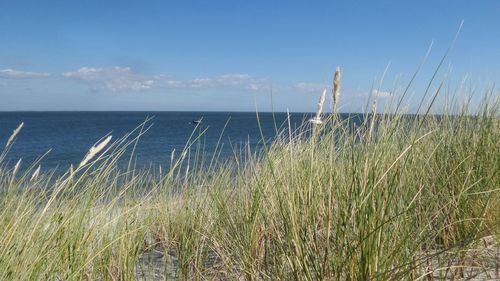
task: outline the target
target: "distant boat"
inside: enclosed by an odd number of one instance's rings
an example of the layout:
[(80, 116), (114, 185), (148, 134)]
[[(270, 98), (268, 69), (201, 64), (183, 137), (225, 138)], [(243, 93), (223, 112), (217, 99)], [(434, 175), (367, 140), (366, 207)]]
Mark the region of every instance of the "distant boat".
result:
[(320, 117), (316, 117), (318, 116), (315, 117), (308, 120), (308, 121), (313, 124), (318, 125), (323, 123), (323, 122)]
[(201, 118), (197, 120), (193, 120), (192, 123), (192, 124), (196, 124), (196, 125), (201, 123), (203, 118), (204, 117)]

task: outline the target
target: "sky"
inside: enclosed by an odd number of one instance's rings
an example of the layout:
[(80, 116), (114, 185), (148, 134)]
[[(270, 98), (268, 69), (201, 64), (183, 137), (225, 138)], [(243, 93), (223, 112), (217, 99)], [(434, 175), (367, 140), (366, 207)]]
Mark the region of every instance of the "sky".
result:
[(0, 1), (0, 111), (94, 110), (215, 111), (314, 111), (323, 87), (330, 91), (335, 67), (340, 66), (342, 73), (342, 83), (339, 109), (344, 112), (361, 112), (374, 100), (382, 107), (400, 96), (429, 50), (429, 54), (405, 97), (404, 104), (408, 111), (415, 110), (441, 60), (452, 43), (463, 20), (463, 25), (456, 40), (429, 88), (430, 96), (444, 80), (444, 93), (460, 101), (472, 92), (476, 97), (489, 90), (498, 95), (495, 85), (500, 79), (500, 0), (466, 1), (299, 1), (241, 0), (185, 1), (37, 0)]

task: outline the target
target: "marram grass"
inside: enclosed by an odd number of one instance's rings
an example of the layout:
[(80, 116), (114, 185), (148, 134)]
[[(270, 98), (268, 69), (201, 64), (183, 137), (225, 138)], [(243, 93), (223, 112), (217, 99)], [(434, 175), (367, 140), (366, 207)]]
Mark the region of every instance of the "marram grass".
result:
[[(20, 170), (21, 161), (13, 167), (1, 164), (0, 180), (0, 280), (154, 280), (173, 279), (206, 280), (435, 280), (446, 277), (457, 280), (479, 274), (498, 279), (500, 260), (498, 249), (500, 214), (500, 129), (498, 100), (492, 99), (484, 104), (476, 116), (461, 114), (410, 118), (402, 114), (368, 115), (362, 127), (350, 128), (347, 121), (331, 115), (311, 132), (308, 124), (296, 132), (287, 129), (260, 153), (247, 147), (235, 152), (234, 159), (224, 161), (202, 156), (196, 135), (192, 137), (179, 157), (172, 156), (172, 168), (159, 174), (151, 170), (118, 169), (117, 162), (147, 129), (144, 125), (128, 136), (110, 143), (110, 136), (92, 148), (78, 167), (57, 178), (40, 172), (38, 162)], [(5, 154), (14, 143), (15, 136), (8, 141)]]

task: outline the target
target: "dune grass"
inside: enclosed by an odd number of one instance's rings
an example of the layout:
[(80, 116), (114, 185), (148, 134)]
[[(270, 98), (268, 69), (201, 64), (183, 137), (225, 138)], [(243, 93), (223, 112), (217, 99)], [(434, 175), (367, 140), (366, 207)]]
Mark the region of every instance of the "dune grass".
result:
[[(119, 169), (118, 161), (147, 130), (147, 123), (120, 139), (110, 142), (110, 136), (94, 146), (81, 163), (57, 178), (46, 173), (40, 173), (36, 162), (19, 172), (21, 162), (14, 166), (0, 165), (0, 280), (132, 280), (136, 279), (247, 280), (431, 280), (440, 276), (458, 278), (482, 272), (498, 276), (500, 256), (488, 257), (498, 245), (500, 230), (500, 140), (499, 101), (493, 97), (484, 102), (476, 115), (469, 115), (466, 108), (459, 114), (408, 116), (401, 113), (366, 115), (363, 125), (354, 128), (335, 114), (326, 117), (321, 125), (304, 124), (299, 130), (284, 129), (277, 139), (258, 152), (246, 147), (235, 152), (233, 159), (222, 160), (202, 154), (196, 134), (189, 140), (184, 151), (173, 157), (171, 170), (159, 173), (148, 170)], [(15, 141), (15, 136), (9, 140), (0, 158), (0, 164)], [(156, 252), (160, 257), (156, 262), (148, 262), (148, 256)]]

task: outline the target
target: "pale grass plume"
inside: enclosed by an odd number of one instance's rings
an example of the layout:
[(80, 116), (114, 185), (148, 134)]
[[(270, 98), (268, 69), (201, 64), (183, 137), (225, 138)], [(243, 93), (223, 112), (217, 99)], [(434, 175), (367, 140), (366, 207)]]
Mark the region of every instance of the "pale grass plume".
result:
[(172, 167), (173, 165), (175, 153), (175, 149), (173, 149), (171, 153), (170, 162), (170, 166)]
[(40, 173), (41, 167), (41, 165), (38, 166), (38, 167), (32, 175), (31, 179), (29, 180), (31, 181), (35, 181), (38, 177)]
[(21, 122), (19, 126), (14, 130), (12, 135), (9, 138), (7, 142), (6, 147), (8, 147), (14, 140), (21, 130), (24, 125), (24, 122)]
[(13, 170), (12, 173), (12, 174), (14, 178), (17, 173), (20, 167), (22, 161), (22, 157), (21, 159), (19, 159), (15, 165)]
[(13, 169), (12, 174), (10, 181), (11, 186), (14, 181), (16, 177), (16, 175), (19, 170), (22, 160), (22, 158), (18, 160)]
[(340, 92), (340, 78), (341, 76), (340, 69), (341, 68), (337, 67), (335, 72), (333, 81), (332, 98), (332, 111), (334, 114), (337, 113), (337, 107), (339, 102)]
[(322, 124), (321, 116), (326, 95), (327, 89), (325, 88), (322, 93), (318, 102), (317, 107), (316, 116), (309, 120), (309, 121), (314, 124)]
[(88, 152), (84, 158), (80, 163), (78, 167), (78, 169), (84, 166), (85, 165), (103, 149), (104, 149), (111, 140), (112, 138), (112, 136), (111, 135), (98, 144), (91, 147)]

